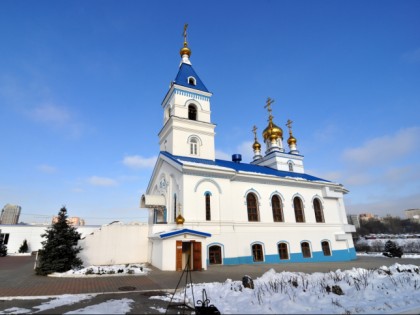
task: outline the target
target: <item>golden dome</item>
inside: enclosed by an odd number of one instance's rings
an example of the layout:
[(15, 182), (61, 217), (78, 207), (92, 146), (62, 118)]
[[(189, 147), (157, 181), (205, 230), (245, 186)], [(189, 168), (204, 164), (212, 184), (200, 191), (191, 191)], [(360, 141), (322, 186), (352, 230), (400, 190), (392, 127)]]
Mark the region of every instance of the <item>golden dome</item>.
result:
[(187, 42), (184, 42), (184, 46), (185, 47), (181, 48), (180, 52), (181, 58), (184, 55), (188, 55), (189, 58), (191, 55), (191, 51), (188, 47)]
[(290, 135), (287, 141), (287, 142), (289, 146), (293, 144), (296, 144), (297, 141), (296, 138), (293, 137), (293, 135)]
[(274, 140), (275, 140), (279, 138), (283, 139), (283, 131), (280, 127), (276, 125), (270, 120), (270, 122), (268, 126), (264, 129), (263, 133), (263, 137), (266, 142), (267, 139)]
[(181, 214), (179, 214), (176, 218), (176, 224), (181, 225), (185, 222), (185, 220)]
[(261, 144), (257, 141), (255, 141), (252, 146), (252, 147), (254, 151), (262, 149), (261, 148)]

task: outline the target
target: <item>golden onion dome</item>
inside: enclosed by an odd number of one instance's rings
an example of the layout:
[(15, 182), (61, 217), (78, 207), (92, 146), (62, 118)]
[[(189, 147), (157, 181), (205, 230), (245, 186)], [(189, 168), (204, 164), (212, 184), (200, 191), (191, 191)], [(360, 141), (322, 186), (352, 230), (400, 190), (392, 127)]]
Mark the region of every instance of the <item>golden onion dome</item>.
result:
[(179, 214), (176, 218), (176, 224), (181, 225), (185, 222), (185, 220), (181, 214)]
[(289, 146), (293, 144), (296, 144), (297, 142), (296, 138), (293, 137), (293, 135), (290, 135), (287, 141), (287, 142), (289, 145)]
[(188, 47), (187, 42), (184, 42), (184, 46), (185, 47), (181, 48), (180, 52), (181, 58), (184, 55), (188, 55), (189, 58), (191, 55), (191, 51)]
[(255, 141), (252, 146), (252, 147), (254, 151), (262, 149), (261, 148), (261, 144), (257, 141)]
[(271, 122), (270, 122), (268, 126), (264, 129), (263, 134), (262, 134), (265, 141), (268, 139), (273, 140), (275, 140), (279, 138), (283, 139), (283, 130), (278, 126)]

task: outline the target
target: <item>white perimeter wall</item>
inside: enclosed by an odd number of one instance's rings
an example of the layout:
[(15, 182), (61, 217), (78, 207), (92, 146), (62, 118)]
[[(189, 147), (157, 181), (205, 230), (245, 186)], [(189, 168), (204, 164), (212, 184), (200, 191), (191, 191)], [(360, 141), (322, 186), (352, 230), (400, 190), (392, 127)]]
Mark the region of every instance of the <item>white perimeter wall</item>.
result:
[(79, 256), (83, 261), (84, 266), (135, 263), (148, 262), (148, 225), (145, 223), (137, 223), (127, 224), (118, 223), (104, 226), (89, 235), (79, 242), (80, 246), (84, 249), (80, 252)]

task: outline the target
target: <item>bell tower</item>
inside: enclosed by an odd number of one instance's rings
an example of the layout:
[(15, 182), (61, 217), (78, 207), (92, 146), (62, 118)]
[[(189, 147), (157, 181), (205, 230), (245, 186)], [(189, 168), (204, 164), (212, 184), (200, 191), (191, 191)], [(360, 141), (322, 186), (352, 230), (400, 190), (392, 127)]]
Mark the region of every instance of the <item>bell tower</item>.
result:
[(170, 83), (169, 89), (161, 104), (164, 113), (163, 126), (159, 133), (159, 142), (161, 151), (166, 151), (174, 155), (192, 157), (213, 160), (215, 159), (215, 145), (214, 141), (215, 133), (215, 126), (211, 121), (211, 117), (210, 100), (212, 93), (208, 91), (206, 87), (192, 67), (190, 60), (191, 52), (187, 40), (187, 30), (188, 24), (185, 24), (183, 33), (184, 43), (180, 51), (181, 61), (175, 80)]

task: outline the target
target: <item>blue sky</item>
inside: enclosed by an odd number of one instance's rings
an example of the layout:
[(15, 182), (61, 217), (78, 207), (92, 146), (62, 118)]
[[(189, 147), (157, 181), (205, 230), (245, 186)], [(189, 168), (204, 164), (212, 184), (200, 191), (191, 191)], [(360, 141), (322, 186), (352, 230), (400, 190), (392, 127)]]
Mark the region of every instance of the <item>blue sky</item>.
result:
[(369, 212), (402, 216), (405, 209), (420, 208), (420, 1), (110, 1), (1, 1), (0, 6), (0, 125), (2, 153), (0, 157), (0, 207), (8, 203), (22, 205), (21, 222), (47, 222), (65, 204), (71, 216), (81, 216), (89, 224), (102, 224), (117, 220), (128, 222), (145, 219), (146, 211), (138, 209), (140, 196), (145, 191), (159, 148), (157, 134), (162, 126), (163, 116), (160, 104), (178, 70), (184, 22), (189, 24), (188, 35), (193, 67), (212, 94), (212, 120), (216, 125), (216, 145), (218, 158), (229, 158), (232, 153), (242, 153), (245, 162), (251, 160), (252, 126), (257, 125), (261, 143), (261, 132), (267, 124), (267, 113), (263, 107), (268, 96), (276, 100), (273, 106), (274, 121), (286, 131), (285, 122), (291, 118), (299, 150), (304, 156), (307, 173), (342, 183), (351, 192), (345, 197), (347, 213)]

